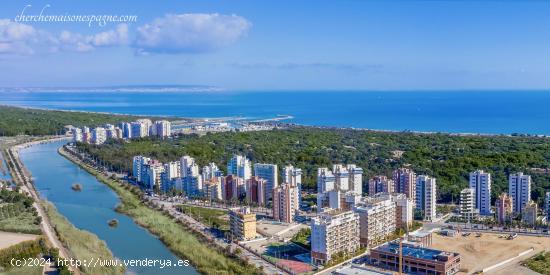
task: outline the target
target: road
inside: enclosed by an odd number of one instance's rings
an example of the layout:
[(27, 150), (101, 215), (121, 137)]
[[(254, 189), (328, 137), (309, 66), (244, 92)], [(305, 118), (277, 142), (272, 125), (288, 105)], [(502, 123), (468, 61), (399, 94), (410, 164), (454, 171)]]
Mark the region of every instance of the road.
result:
[(173, 202), (165, 201), (153, 196), (148, 196), (148, 200), (155, 205), (161, 207), (169, 212), (170, 215), (185, 222), (192, 229), (204, 235), (208, 238), (214, 240), (216, 244), (225, 249), (229, 246), (233, 253), (238, 248), (241, 252), (240, 256), (253, 264), (257, 267), (262, 267), (263, 271), (269, 274), (287, 274), (287, 273), (258, 256), (248, 251), (246, 247), (233, 242), (229, 242), (222, 236), (217, 236), (211, 231), (209, 227), (189, 216), (176, 210), (174, 206), (181, 204), (180, 202)]
[[(8, 149), (8, 153), (6, 157), (6, 162), (12, 164), (15, 169), (11, 169), (11, 175), (13, 180), (17, 183), (21, 185), (21, 190), (28, 193), (34, 199), (33, 207), (37, 210), (38, 216), (40, 216), (42, 220), (40, 225), (42, 231), (46, 236), (52, 245), (59, 250), (59, 256), (66, 259), (72, 258), (71, 255), (59, 240), (42, 204), (40, 203), (40, 198), (35, 189), (29, 172), (24, 167), (21, 161), (20, 162), (18, 151), (22, 148), (30, 146), (29, 144), (20, 144), (22, 145), (17, 145)], [(68, 268), (75, 274), (80, 274), (80, 270), (73, 267)], [(48, 140), (50, 141), (60, 139), (58, 138)], [(7, 164), (9, 168), (11, 165)]]

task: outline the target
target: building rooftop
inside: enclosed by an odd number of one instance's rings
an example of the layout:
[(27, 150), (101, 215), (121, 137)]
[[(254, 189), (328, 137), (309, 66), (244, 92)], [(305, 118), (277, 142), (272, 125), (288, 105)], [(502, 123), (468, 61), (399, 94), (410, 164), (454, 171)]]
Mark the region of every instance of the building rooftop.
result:
[[(454, 253), (433, 249), (425, 248), (410, 246), (406, 244), (403, 244), (403, 257), (409, 257), (418, 258), (426, 260), (432, 260), (439, 261), (438, 256), (453, 256), (458, 255), (458, 253)], [(394, 254), (399, 254), (399, 243), (387, 243), (373, 250), (376, 250), (384, 252), (388, 252)]]

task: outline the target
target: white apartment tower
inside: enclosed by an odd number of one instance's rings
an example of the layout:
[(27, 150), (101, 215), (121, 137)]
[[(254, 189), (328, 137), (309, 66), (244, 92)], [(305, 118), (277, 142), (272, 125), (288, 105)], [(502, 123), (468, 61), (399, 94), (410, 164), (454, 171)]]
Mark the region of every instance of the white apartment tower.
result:
[(521, 172), (516, 174), (511, 174), (509, 177), (509, 194), (512, 198), (513, 206), (513, 213), (522, 213), (524, 207), (531, 199), (531, 175), (525, 175)]
[(349, 174), (349, 191), (353, 191), (355, 194), (362, 195), (362, 179), (363, 169), (359, 167), (358, 167), (354, 164), (350, 164), (346, 166)]
[(245, 181), (249, 179), (252, 175), (251, 170), (251, 164), (249, 160), (244, 156), (238, 155), (234, 155), (230, 160), (227, 165), (227, 171), (228, 175), (232, 175), (241, 178)]
[(359, 218), (357, 214), (351, 211), (343, 212), (337, 211), (323, 213), (316, 217), (312, 218), (311, 223), (311, 254), (312, 264), (317, 265), (323, 265), (330, 261), (335, 254), (340, 253), (351, 254), (356, 252), (359, 248)]
[(165, 120), (158, 120), (160, 121), (155, 121), (154, 126), (153, 126), (155, 129), (154, 133), (158, 136), (161, 137), (169, 137), (171, 134), (171, 124), (169, 121)]
[(106, 141), (107, 137), (107, 136), (105, 128), (101, 127), (97, 127), (92, 130), (92, 143), (96, 144), (97, 145), (103, 144)]
[(296, 168), (291, 165), (286, 165), (282, 170), (281, 179), (282, 177), (282, 183), (288, 183), (296, 187), (297, 189), (297, 193), (296, 191), (297, 196), (298, 206), (301, 205), (301, 194), (302, 174), (303, 174), (301, 169), (300, 168)]
[(460, 196), (460, 207), (459, 205), (460, 213), (461, 217), (467, 221), (470, 222), (476, 219), (478, 212), (475, 206), (475, 190), (471, 188), (466, 188), (461, 191)]
[(318, 193), (323, 193), (331, 191), (335, 189), (335, 177), (332, 172), (327, 168), (318, 168), (317, 179), (317, 188)]
[(469, 178), (469, 188), (475, 189), (475, 206), (479, 211), (480, 215), (488, 216), (491, 215), (491, 174), (487, 173), (482, 170), (476, 170), (478, 171), (471, 172)]
[(266, 182), (265, 194), (265, 198), (266, 202), (270, 200), (273, 194), (273, 190), (278, 186), (278, 168), (276, 164), (271, 164), (256, 163), (254, 166), (254, 175), (265, 180)]
[(416, 182), (416, 209), (421, 212), (424, 220), (429, 221), (433, 221), (436, 217), (436, 179), (425, 175), (418, 175)]
[(333, 174), (335, 178), (335, 187), (339, 190), (344, 192), (349, 190), (349, 173), (347, 167), (341, 164), (336, 164), (334, 165), (333, 166)]

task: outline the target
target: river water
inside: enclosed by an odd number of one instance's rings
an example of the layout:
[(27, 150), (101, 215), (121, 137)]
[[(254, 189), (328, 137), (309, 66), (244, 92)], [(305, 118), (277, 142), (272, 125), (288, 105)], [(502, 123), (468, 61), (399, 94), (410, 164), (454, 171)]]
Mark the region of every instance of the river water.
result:
[[(62, 141), (37, 145), (21, 150), (20, 155), (24, 164), (31, 173), (35, 181), (35, 185), (41, 196), (54, 204), (62, 215), (78, 228), (92, 232), (105, 242), (116, 257), (123, 260), (141, 260), (146, 259), (170, 261), (175, 264), (179, 259), (153, 235), (143, 228), (134, 223), (132, 219), (113, 210), (120, 201), (115, 192), (87, 172), (58, 154), (56, 150), (66, 142)], [(198, 274), (192, 267), (168, 267), (162, 268), (158, 267), (127, 267), (127, 274)], [(114, 218), (120, 222), (116, 228), (109, 227), (107, 221)], [(73, 183), (80, 183), (82, 187), (82, 192), (76, 192), (71, 189)]]

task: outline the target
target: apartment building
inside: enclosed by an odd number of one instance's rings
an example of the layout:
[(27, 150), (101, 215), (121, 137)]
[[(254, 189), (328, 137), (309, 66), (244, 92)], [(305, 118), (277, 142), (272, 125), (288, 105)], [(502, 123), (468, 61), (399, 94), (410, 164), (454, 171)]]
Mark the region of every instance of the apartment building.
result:
[(233, 175), (237, 177), (241, 178), (245, 181), (249, 179), (252, 175), (251, 170), (251, 165), (250, 160), (248, 160), (245, 156), (237, 155), (233, 155), (233, 156), (230, 160), (227, 165), (227, 171), (228, 175)]
[(91, 143), (98, 145), (105, 143), (106, 139), (107, 141), (107, 136), (105, 128), (101, 127), (97, 127), (92, 130), (92, 136)]
[(544, 202), (544, 207), (546, 215), (548, 225), (549, 223), (550, 225), (550, 192), (546, 192)]
[(371, 247), (383, 241), (388, 236), (394, 232), (396, 228), (396, 203), (388, 198), (383, 198), (379, 197), (377, 198), (371, 197), (373, 198), (367, 198), (364, 203), (354, 207), (354, 212), (358, 214), (359, 218), (360, 238), (360, 243), (362, 247)]
[(169, 137), (171, 134), (171, 122), (166, 120), (160, 120), (155, 122), (153, 126), (155, 130), (154, 129), (154, 134), (159, 137), (163, 138), (165, 137)]
[(416, 191), (416, 175), (414, 171), (408, 168), (399, 168), (393, 172), (392, 180), (394, 181), (395, 187), (395, 192), (405, 194), (410, 200), (415, 201)]
[(264, 196), (266, 202), (272, 199), (273, 191), (278, 185), (278, 168), (276, 164), (255, 163), (253, 167), (254, 167), (254, 175), (265, 180), (266, 184), (264, 190)]
[(394, 181), (385, 176), (375, 176), (369, 180), (368, 186), (369, 196), (373, 196), (377, 193), (385, 192), (383, 193), (391, 193), (395, 192), (395, 185)]
[(495, 203), (496, 209), (496, 219), (499, 224), (504, 224), (512, 220), (513, 210), (513, 198), (507, 194), (506, 193), (502, 193), (497, 199)]
[(297, 188), (289, 183), (284, 183), (277, 187), (273, 191), (273, 216), (274, 220), (276, 220), (287, 223), (290, 223), (294, 221), (295, 213), (299, 209), (296, 192), (297, 192)]
[(359, 167), (358, 167), (354, 164), (348, 164), (347, 167), (349, 178), (349, 189), (347, 190), (354, 192), (355, 194), (362, 195), (363, 191), (362, 185), (363, 183), (362, 177), (363, 175), (363, 169)]
[(249, 202), (255, 203), (258, 205), (266, 206), (265, 194), (267, 186), (267, 182), (265, 179), (255, 176), (250, 178), (250, 179), (246, 181), (246, 197)]
[(479, 211), (480, 215), (489, 216), (492, 214), (491, 211), (491, 174), (487, 173), (482, 170), (476, 170), (478, 171), (471, 172), (469, 178), (469, 188), (475, 189), (475, 206)]
[(475, 190), (471, 188), (464, 188), (460, 193), (460, 203), (459, 208), (461, 217), (468, 222), (473, 221), (477, 219), (479, 213), (475, 206)]
[(436, 189), (436, 179), (429, 176), (423, 175), (418, 175), (416, 181), (416, 210), (420, 212), (424, 220), (429, 221), (433, 221), (436, 217), (436, 196), (437, 198)]
[(528, 225), (533, 226), (536, 224), (538, 216), (538, 207), (537, 203), (533, 201), (529, 201), (524, 207), (522, 213), (522, 222)]
[(249, 207), (242, 207), (240, 208), (235, 208), (230, 210), (229, 215), (230, 232), (232, 237), (236, 240), (248, 240), (256, 238), (256, 214), (252, 213)]
[(343, 211), (334, 210), (330, 212), (325, 212), (311, 219), (311, 228), (312, 232), (311, 239), (311, 254), (312, 264), (317, 265), (323, 265), (330, 261), (334, 255), (340, 252), (347, 254), (355, 253), (359, 248), (359, 216), (355, 213), (351, 211)]
[(513, 204), (513, 213), (521, 213), (524, 207), (531, 199), (531, 175), (525, 175), (521, 173), (511, 174), (509, 176), (509, 194), (512, 198)]
[(296, 186), (297, 190), (297, 196), (298, 206), (300, 206), (302, 201), (301, 193), (302, 177), (303, 173), (302, 170), (291, 165), (286, 165), (282, 170), (281, 179), (283, 184), (284, 183), (289, 183), (292, 185)]

